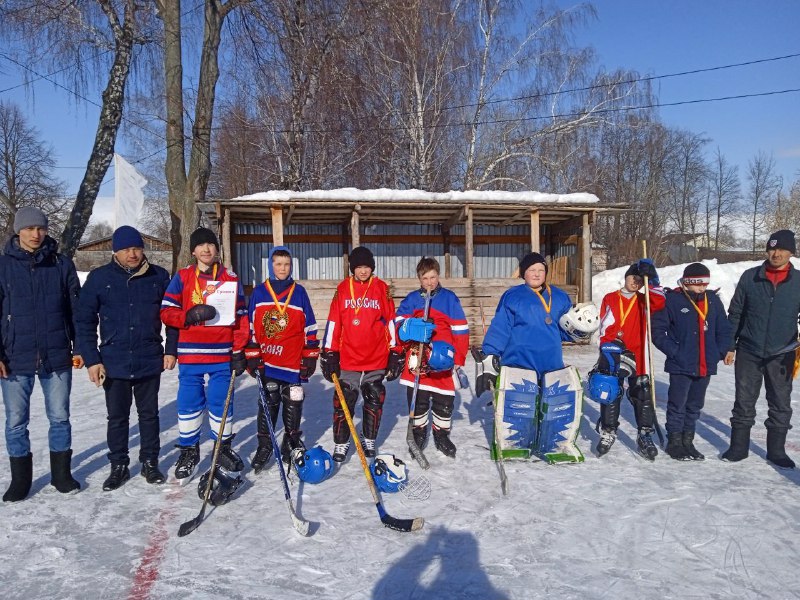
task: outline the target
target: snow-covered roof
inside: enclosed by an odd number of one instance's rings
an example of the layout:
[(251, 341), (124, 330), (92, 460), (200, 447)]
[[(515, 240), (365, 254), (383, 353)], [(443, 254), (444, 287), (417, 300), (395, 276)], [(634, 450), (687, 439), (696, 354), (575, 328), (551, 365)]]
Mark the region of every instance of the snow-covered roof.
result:
[(584, 193), (557, 194), (534, 191), (511, 192), (507, 191), (479, 191), (469, 190), (465, 191), (431, 192), (413, 189), (407, 190), (389, 189), (385, 188), (364, 190), (355, 188), (341, 188), (329, 190), (313, 190), (300, 192), (296, 191), (276, 190), (237, 197), (223, 202), (228, 203), (267, 202), (351, 202), (364, 203), (373, 202), (471, 204), (556, 204), (565, 205), (598, 204), (600, 200), (594, 194)]

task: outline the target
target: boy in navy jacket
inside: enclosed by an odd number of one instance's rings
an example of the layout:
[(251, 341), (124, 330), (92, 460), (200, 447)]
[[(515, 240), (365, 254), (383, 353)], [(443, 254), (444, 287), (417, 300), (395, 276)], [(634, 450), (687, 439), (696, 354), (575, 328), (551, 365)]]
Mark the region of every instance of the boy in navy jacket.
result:
[(652, 318), (653, 343), (666, 355), (665, 369), (670, 375), (666, 424), (668, 436), (667, 454), (675, 460), (703, 460), (704, 456), (693, 446), (696, 424), (704, 404), (705, 394), (711, 375), (716, 374), (717, 363), (725, 357), (731, 332), (723, 304), (715, 293), (708, 294), (706, 290), (710, 282), (710, 270), (702, 263), (692, 263), (685, 268), (683, 276), (679, 281), (680, 287), (667, 294), (664, 310), (655, 313)]

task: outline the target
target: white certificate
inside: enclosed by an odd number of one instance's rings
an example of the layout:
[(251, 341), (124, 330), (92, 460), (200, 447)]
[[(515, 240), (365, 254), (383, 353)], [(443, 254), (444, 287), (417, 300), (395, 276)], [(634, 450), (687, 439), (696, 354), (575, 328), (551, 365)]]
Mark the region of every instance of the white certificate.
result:
[(202, 292), (204, 298), (205, 304), (212, 306), (216, 309), (216, 314), (214, 318), (205, 322), (205, 326), (228, 326), (233, 325), (235, 321), (238, 283), (233, 281), (222, 282), (216, 281), (211, 281), (206, 283), (206, 287)]

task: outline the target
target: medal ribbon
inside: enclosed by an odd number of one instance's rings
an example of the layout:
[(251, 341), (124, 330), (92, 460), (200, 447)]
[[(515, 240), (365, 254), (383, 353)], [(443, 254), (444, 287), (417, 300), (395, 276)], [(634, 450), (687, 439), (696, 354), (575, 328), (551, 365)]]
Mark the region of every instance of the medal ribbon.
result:
[(548, 319), (551, 311), (552, 301), (552, 295), (549, 284), (545, 284), (545, 288), (548, 293), (549, 297), (549, 301), (545, 302), (544, 298), (540, 292), (532, 288), (529, 288), (539, 299), (544, 309), (547, 314)]
[(709, 308), (709, 304), (706, 297), (705, 292), (703, 295), (703, 301), (705, 305), (705, 311), (701, 311), (697, 304), (696, 304), (684, 289), (684, 293), (698, 314), (702, 319), (705, 323)]
[(621, 317), (621, 321), (619, 325), (619, 329), (622, 330), (623, 326), (633, 307), (637, 303), (638, 299), (638, 294), (635, 293), (630, 302), (628, 306), (627, 310), (623, 310), (623, 296), (621, 292), (618, 292), (619, 298), (619, 310)]
[[(195, 275), (195, 290), (193, 296), (193, 301), (197, 304), (204, 304), (205, 300), (201, 290), (200, 283), (200, 276), (201, 272), (198, 265), (196, 266)], [(220, 263), (214, 263), (212, 270), (211, 281), (216, 281), (218, 265)]]
[[(350, 293), (353, 304), (355, 314), (359, 314), (358, 313), (361, 307), (355, 300), (355, 295), (353, 282), (354, 280), (354, 276), (351, 276), (349, 282)], [(360, 299), (360, 300), (363, 305), (363, 301), (370, 288), (373, 281), (374, 277), (371, 276), (368, 284), (365, 290)]]
[(265, 281), (265, 286), (268, 291), (269, 292), (274, 304), (281, 315), (285, 313), (287, 307), (291, 299), (297, 282), (293, 282), (289, 289), (288, 294), (285, 301), (283, 305), (281, 305), (277, 297), (277, 296), (273, 290), (269, 281)]

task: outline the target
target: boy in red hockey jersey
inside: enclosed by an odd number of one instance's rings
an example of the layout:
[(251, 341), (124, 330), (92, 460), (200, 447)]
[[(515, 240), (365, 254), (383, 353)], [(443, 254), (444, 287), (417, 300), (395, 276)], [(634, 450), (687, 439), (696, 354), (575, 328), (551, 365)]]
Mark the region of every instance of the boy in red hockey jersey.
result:
[[(324, 377), (330, 382), (334, 373), (339, 377), (346, 402), (352, 415), (360, 391), (364, 398), (362, 428), (364, 452), (369, 458), (376, 455), (375, 442), (379, 428), (385, 396), (385, 388), (382, 381), (386, 373), (390, 349), (395, 349), (399, 355), (395, 335), (395, 306), (387, 284), (373, 275), (376, 263), (372, 254), (365, 246), (352, 249), (349, 259), (351, 276), (339, 284), (332, 300), (324, 336), (321, 366)], [(343, 463), (349, 448), (350, 433), (338, 396), (334, 393), (333, 433), (335, 446), (332, 460)]]
[[(650, 287), (650, 313), (663, 309), (665, 302), (664, 292), (658, 285), (659, 281), (655, 267), (649, 259), (643, 259), (629, 267), (625, 274), (624, 286), (619, 290), (611, 292), (604, 297), (601, 304), (600, 345), (613, 342), (634, 356), (635, 366), (631, 365), (631, 371), (636, 371), (628, 377), (628, 396), (633, 406), (638, 430), (637, 443), (640, 454), (653, 461), (658, 452), (652, 438), (655, 416), (650, 390), (651, 383), (645, 360), (646, 330), (646, 300), (643, 290), (644, 276), (648, 276)], [(601, 437), (596, 450), (601, 457), (609, 451), (616, 438), (623, 386), (620, 382), (618, 397), (611, 403), (601, 405), (598, 427), (601, 431)]]
[[(403, 364), (400, 384), (407, 387), (407, 397), (409, 409), (412, 401), (415, 376), (411, 363), (417, 364), (420, 357), (416, 355), (420, 342), (426, 343), (420, 371), (420, 378), (415, 407), (413, 435), (418, 447), (422, 450), (427, 442), (429, 415), (432, 411), (432, 428), (435, 447), (446, 456), (455, 457), (457, 449), (450, 439), (451, 419), (454, 408), (455, 390), (453, 378), (453, 369), (464, 365), (469, 343), (469, 327), (460, 301), (454, 293), (439, 284), (440, 267), (436, 258), (422, 257), (416, 269), (421, 288), (412, 292), (400, 303), (395, 321), (400, 340), (406, 343), (408, 359)], [(421, 339), (412, 333), (419, 326), (426, 328), (423, 320), (426, 294), (429, 290), (430, 294), (427, 329), (432, 332)], [(391, 371), (387, 376), (387, 380), (391, 380), (398, 375)]]
[[(281, 404), (284, 432), (281, 448), (282, 459), (288, 463), (292, 450), (305, 447), (300, 438), (300, 427), (304, 397), (302, 382), (306, 382), (314, 373), (319, 353), (316, 321), (309, 298), (304, 287), (292, 279), (292, 259), (290, 251), (285, 246), (276, 246), (269, 252), (269, 278), (253, 289), (248, 310), (254, 340), (260, 350), (260, 357), (254, 365), (252, 359), (247, 362), (252, 376), (260, 376), (267, 396), (266, 401), (272, 425), (276, 424)], [(258, 447), (250, 465), (256, 473), (260, 472), (272, 456), (273, 449), (263, 407), (259, 401), (257, 425), (258, 429)]]
[[(249, 340), (249, 325), (242, 287), (237, 276), (218, 263), (219, 243), (215, 234), (207, 228), (199, 228), (190, 235), (190, 249), (197, 263), (180, 270), (172, 279), (162, 300), (161, 318), (164, 323), (179, 330), (178, 341), (179, 383), (177, 398), (180, 455), (176, 464), (174, 476), (180, 485), (190, 482), (200, 461), (199, 443), (204, 411), (208, 409), (211, 437), (216, 440), (231, 374), (241, 375), (246, 365), (243, 349)], [(209, 282), (235, 282), (237, 289), (233, 324), (218, 326), (206, 323), (217, 318), (217, 309), (206, 302), (209, 293), (219, 293)], [(244, 465), (237, 453), (231, 448), (233, 406), (231, 402), (220, 448), (219, 465), (230, 471), (241, 471)], [(204, 385), (207, 374), (208, 384)]]

